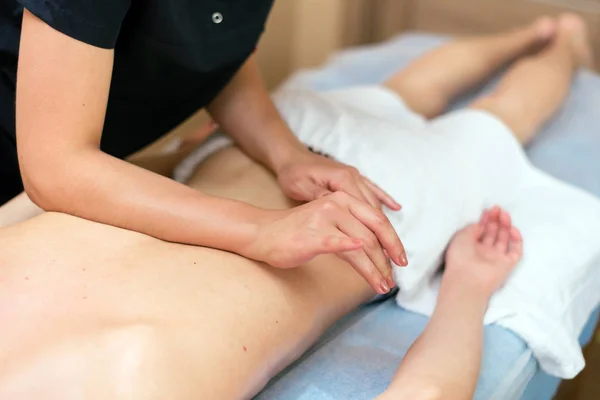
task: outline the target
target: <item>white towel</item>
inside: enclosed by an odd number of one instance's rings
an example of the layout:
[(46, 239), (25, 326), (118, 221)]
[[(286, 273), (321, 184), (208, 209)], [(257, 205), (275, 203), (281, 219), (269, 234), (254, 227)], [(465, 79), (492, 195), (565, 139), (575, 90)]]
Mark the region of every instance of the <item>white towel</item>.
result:
[[(497, 323), (512, 330), (525, 340), (546, 372), (564, 378), (574, 377), (585, 366), (577, 337), (600, 298), (600, 200), (576, 188), (554, 179), (531, 166), (519, 144), (508, 129), (499, 119), (483, 111), (461, 110), (428, 122), (408, 109), (397, 95), (381, 86), (363, 86), (322, 93), (290, 88), (280, 90), (274, 97), (274, 101), (290, 127), (306, 145), (355, 167), (404, 205), (401, 212), (387, 212), (388, 217), (405, 244), (409, 261), (408, 268), (395, 268), (395, 278), (401, 289), (397, 302), (409, 310), (430, 315), (435, 307), (438, 283), (435, 274), (441, 262), (445, 248), (455, 232), (467, 224), (477, 221), (483, 208), (497, 204), (508, 210), (524, 236), (524, 258), (505, 286), (491, 300), (485, 323)], [(182, 165), (189, 171), (214, 150), (230, 143), (229, 139), (217, 138)]]

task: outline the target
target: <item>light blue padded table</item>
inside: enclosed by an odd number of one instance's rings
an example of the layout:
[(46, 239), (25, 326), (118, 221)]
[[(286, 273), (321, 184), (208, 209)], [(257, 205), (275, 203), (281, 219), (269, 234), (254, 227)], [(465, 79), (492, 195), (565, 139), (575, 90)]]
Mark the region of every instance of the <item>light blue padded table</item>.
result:
[[(409, 347), (426, 325), (428, 318), (400, 309), (391, 298), (381, 303), (363, 306), (336, 324), (299, 360), (271, 381), (256, 399), (309, 400), (353, 400), (372, 399), (386, 388), (393, 374)], [(572, 94), (564, 108), (537, 138), (527, 151), (534, 164), (557, 177), (600, 196), (600, 76), (583, 70), (574, 81)], [(533, 400), (550, 400), (558, 387), (559, 380), (540, 371), (526, 344), (512, 332), (491, 324), (485, 328), (483, 363), (475, 399), (480, 400), (518, 399)], [(411, 34), (397, 37), (383, 44), (350, 50), (333, 57), (323, 69), (306, 72), (294, 78), (293, 83), (318, 90), (326, 90), (361, 84), (379, 83), (423, 52), (442, 43), (446, 38), (431, 35)], [(597, 310), (591, 317), (580, 338), (582, 345), (590, 340), (598, 318)], [(489, 90), (496, 82), (492, 82), (485, 87), (470, 94), (452, 106), (460, 107), (481, 90)]]

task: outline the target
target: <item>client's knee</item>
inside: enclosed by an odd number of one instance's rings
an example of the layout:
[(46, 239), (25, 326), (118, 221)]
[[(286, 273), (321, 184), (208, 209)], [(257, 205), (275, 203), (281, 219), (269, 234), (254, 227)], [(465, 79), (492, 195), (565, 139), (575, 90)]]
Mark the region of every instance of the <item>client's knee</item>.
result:
[(408, 73), (405, 77), (402, 72), (385, 82), (384, 85), (398, 94), (410, 109), (428, 119), (434, 118), (444, 113), (448, 105), (448, 100), (443, 94), (443, 90), (440, 90), (435, 84), (419, 79), (415, 79)]
[(527, 114), (527, 106), (513, 96), (507, 96), (500, 92), (496, 91), (478, 98), (468, 106), (471, 108), (487, 111), (501, 119), (511, 130), (519, 142), (523, 144), (527, 143), (535, 133), (537, 127), (534, 121), (531, 121)]

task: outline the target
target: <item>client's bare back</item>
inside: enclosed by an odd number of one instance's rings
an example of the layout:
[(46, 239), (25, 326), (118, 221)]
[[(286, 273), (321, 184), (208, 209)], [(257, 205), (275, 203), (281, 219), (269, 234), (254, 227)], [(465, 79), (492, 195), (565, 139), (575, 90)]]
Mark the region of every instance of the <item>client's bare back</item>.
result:
[[(298, 356), (334, 321), (372, 296), (372, 292), (354, 270), (334, 257), (319, 257), (301, 268), (290, 270), (278, 270), (235, 255), (211, 249), (162, 242), (147, 236), (60, 214), (46, 213), (23, 223), (0, 230), (0, 321), (3, 327), (0, 343), (0, 398), (93, 399), (119, 398), (134, 399), (165, 398), (231, 398), (246, 397), (257, 391), (270, 377)], [(218, 153), (201, 166), (193, 179), (194, 185), (212, 194), (243, 199), (265, 207), (280, 208), (290, 206), (271, 176), (236, 149), (232, 148)]]

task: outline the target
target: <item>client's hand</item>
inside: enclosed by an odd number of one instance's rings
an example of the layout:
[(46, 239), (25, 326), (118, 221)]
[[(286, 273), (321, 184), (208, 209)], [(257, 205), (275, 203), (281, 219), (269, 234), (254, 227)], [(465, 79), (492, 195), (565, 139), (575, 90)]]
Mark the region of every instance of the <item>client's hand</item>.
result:
[(522, 238), (518, 229), (512, 225), (510, 215), (499, 207), (495, 206), (490, 210), (485, 210), (479, 223), (470, 225), (458, 232), (451, 241), (446, 254), (446, 274), (452, 275), (467, 283), (471, 283), (478, 288), (483, 289), (484, 293), (490, 295), (502, 286), (522, 256)]
[(382, 203), (393, 210), (400, 210), (401, 206), (389, 195), (380, 188), (358, 172), (355, 168), (307, 151), (297, 156), (277, 172), (279, 184), (287, 196), (295, 200), (304, 201), (311, 201), (333, 192), (342, 191), (379, 209)]
[(404, 247), (390, 223), (383, 213), (344, 192), (337, 192), (292, 209), (270, 212), (270, 218), (262, 224), (248, 256), (279, 268), (292, 268), (304, 263), (321, 254), (333, 253), (350, 263), (357, 272), (379, 293), (387, 293), (394, 285), (390, 262), (384, 251), (399, 265), (407, 265)]

